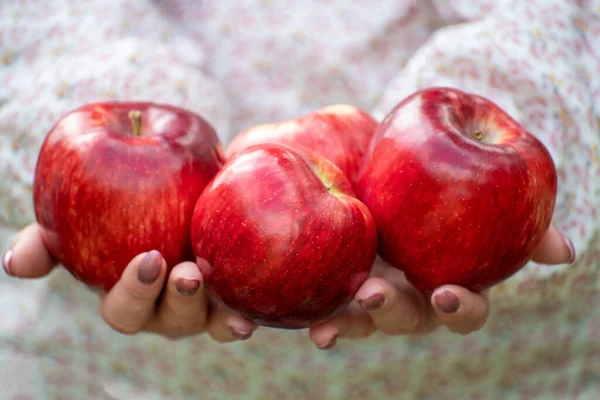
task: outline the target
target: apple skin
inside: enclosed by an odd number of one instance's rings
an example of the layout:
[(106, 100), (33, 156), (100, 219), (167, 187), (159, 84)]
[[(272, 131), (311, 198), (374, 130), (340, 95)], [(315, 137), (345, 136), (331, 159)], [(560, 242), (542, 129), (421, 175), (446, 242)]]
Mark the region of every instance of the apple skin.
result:
[(557, 191), (557, 176), (553, 160), (544, 145), (509, 115), (490, 100), (452, 88), (434, 87), (417, 91), (399, 103), (384, 119), (376, 132), (361, 170), (357, 189), (359, 198), (369, 207), (377, 223), (379, 254), (385, 261), (405, 272), (407, 278), (415, 287), (429, 293), (443, 284), (456, 284), (478, 293), (507, 279), (527, 264), (551, 222)]
[(276, 143), (291, 146), (303, 146), (325, 157), (341, 169), (353, 185), (356, 181), (358, 172), (371, 139), (377, 127), (377, 121), (368, 113), (353, 106), (344, 104), (335, 104), (320, 109), (295, 119), (275, 123), (259, 125), (251, 128), (236, 135), (226, 149), (227, 159), (243, 150), (254, 145), (265, 143)]
[(278, 328), (301, 329), (330, 316), (347, 306), (361, 285), (369, 276), (377, 252), (377, 233), (374, 221), (368, 209), (355, 197), (349, 181), (335, 165), (310, 150), (277, 144), (263, 144), (251, 147), (239, 153), (228, 161), (198, 199), (192, 222), (191, 235), (194, 250), (208, 290), (224, 306), (259, 325)]
[[(107, 102), (87, 104), (66, 114), (52, 127), (42, 145), (35, 170), (33, 196), (36, 219), (42, 230), (42, 238), (52, 256), (78, 279), (90, 286), (108, 290), (117, 282), (127, 264), (137, 255), (154, 249), (161, 252), (169, 268), (185, 260), (194, 260), (189, 234), (191, 218), (196, 201), (204, 188), (224, 163), (224, 153), (216, 133), (211, 125), (200, 116), (185, 110), (171, 106), (144, 102)], [(141, 111), (139, 135), (134, 135), (134, 126), (129, 114), (131, 110)]]

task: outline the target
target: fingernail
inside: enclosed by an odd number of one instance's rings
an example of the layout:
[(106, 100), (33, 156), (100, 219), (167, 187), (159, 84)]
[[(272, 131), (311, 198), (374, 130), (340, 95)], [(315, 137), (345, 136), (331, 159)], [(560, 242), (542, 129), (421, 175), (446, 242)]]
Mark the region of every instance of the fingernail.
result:
[(573, 243), (566, 235), (561, 233), (561, 236), (564, 243), (567, 247), (570, 253), (569, 258), (567, 261), (568, 265), (574, 262), (576, 258), (576, 252)]
[(328, 350), (334, 347), (336, 343), (337, 339), (337, 335), (336, 335), (332, 337), (329, 342), (326, 343), (321, 345), (317, 345), (318, 349), (323, 350)]
[(175, 282), (175, 286), (178, 293), (183, 296), (191, 296), (195, 294), (198, 290), (200, 286), (200, 281), (197, 279), (182, 278), (178, 278)]
[(11, 269), (11, 263), (13, 255), (13, 250), (9, 248), (4, 254), (2, 258), (2, 262), (3, 268), (5, 272), (8, 276), (13, 276)]
[(459, 310), (460, 306), (460, 302), (458, 298), (455, 294), (451, 292), (446, 290), (434, 296), (434, 301), (437, 306), (443, 313), (448, 314), (454, 314)]
[(385, 298), (381, 293), (377, 293), (362, 299), (359, 299), (358, 302), (361, 307), (366, 310), (376, 310), (380, 308), (385, 304)]
[(204, 278), (209, 278), (212, 273), (212, 267), (208, 261), (202, 258), (198, 257), (196, 259), (196, 263), (200, 271)]
[(145, 255), (141, 261), (138, 267), (137, 273), (137, 277), (139, 281), (145, 284), (151, 284), (155, 282), (159, 277), (162, 264), (163, 260), (162, 255), (157, 250), (152, 250)]
[(233, 337), (234, 337), (239, 340), (245, 340), (249, 339), (252, 335), (253, 331), (251, 330), (244, 330), (234, 327), (230, 327), (231, 332)]

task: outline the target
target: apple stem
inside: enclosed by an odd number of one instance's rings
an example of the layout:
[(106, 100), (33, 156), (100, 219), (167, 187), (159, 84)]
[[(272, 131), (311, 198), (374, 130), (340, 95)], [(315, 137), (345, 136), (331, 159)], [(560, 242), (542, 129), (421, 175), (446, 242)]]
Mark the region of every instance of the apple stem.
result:
[(132, 122), (133, 128), (133, 132), (134, 136), (140, 136), (141, 125), (142, 121), (141, 118), (142, 114), (141, 111), (137, 110), (131, 110), (128, 115)]
[(481, 140), (483, 137), (483, 133), (481, 131), (477, 130), (478, 131), (475, 131), (473, 135), (477, 140)]

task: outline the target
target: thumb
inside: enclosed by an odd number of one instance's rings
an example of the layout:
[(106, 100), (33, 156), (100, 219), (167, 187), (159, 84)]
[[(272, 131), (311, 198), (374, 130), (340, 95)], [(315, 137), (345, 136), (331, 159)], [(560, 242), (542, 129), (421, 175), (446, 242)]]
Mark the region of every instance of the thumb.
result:
[(533, 253), (533, 260), (538, 263), (551, 265), (568, 263), (569, 264), (574, 263), (576, 256), (575, 249), (572, 242), (568, 237), (561, 233), (552, 225), (545, 234), (540, 244)]

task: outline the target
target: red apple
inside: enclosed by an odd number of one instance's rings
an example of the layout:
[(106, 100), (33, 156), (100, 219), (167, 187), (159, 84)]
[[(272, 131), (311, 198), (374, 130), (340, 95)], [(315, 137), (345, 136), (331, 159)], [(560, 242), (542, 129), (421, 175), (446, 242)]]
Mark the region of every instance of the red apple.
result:
[(550, 224), (557, 194), (557, 176), (552, 158), (542, 143), (502, 109), (488, 99), (452, 88), (430, 88), (416, 92), (398, 104), (386, 117), (375, 134), (361, 171), (358, 186), (359, 197), (369, 208), (377, 223), (379, 239), (379, 252), (383, 259), (405, 272), (409, 281), (422, 291), (431, 291), (443, 284), (456, 284), (474, 291), (484, 290), (510, 277), (528, 262)]
[(154, 249), (160, 251), (170, 267), (182, 261), (194, 259), (189, 234), (191, 218), (196, 201), (204, 188), (225, 162), (222, 147), (212, 126), (201, 117), (188, 111), (171, 106), (147, 103), (129, 103), (109, 102), (86, 105), (63, 116), (48, 134), (42, 146), (36, 167), (33, 191), (36, 218), (42, 229), (44, 242), (53, 256), (78, 279), (91, 286), (109, 290), (120, 277), (124, 268), (137, 254)]
[(283, 328), (302, 328), (336, 313), (350, 302), (362, 283), (367, 279), (376, 255), (376, 228), (370, 212), (354, 195), (349, 181), (335, 165), (309, 150), (276, 144), (263, 144), (250, 147), (229, 160), (198, 199), (192, 222), (192, 243), (208, 289), (225, 306), (260, 325)]
[(367, 113), (351, 105), (335, 104), (323, 108), (293, 120), (261, 125), (253, 127), (236, 135), (225, 151), (228, 158), (253, 145), (264, 143), (277, 143), (292, 146), (303, 146), (327, 158), (342, 170), (353, 185), (356, 181), (357, 174), (368, 146), (377, 126), (377, 122)]

